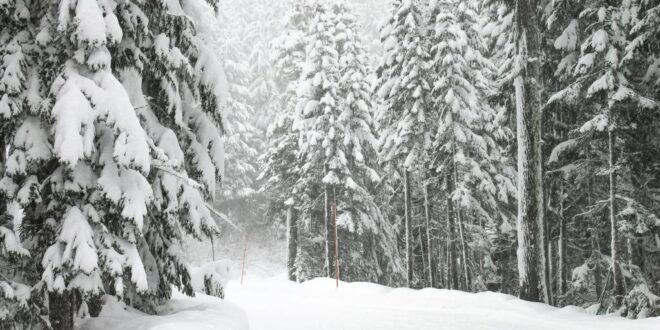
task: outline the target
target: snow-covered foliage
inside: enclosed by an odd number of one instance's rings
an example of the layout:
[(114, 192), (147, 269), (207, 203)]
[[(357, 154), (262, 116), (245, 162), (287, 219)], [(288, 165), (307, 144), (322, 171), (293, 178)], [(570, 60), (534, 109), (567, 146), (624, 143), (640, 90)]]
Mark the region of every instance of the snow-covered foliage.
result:
[[(23, 255), (27, 272), (18, 277), (36, 297), (34, 301), (42, 301), (45, 290), (53, 300), (56, 296), (78, 295), (82, 299), (62, 302), (76, 308), (103, 293), (115, 295), (148, 310), (156, 302), (169, 297), (172, 284), (191, 294), (188, 271), (178, 246), (185, 232), (198, 237), (217, 234), (218, 230), (207, 207), (223, 169), (222, 112), (226, 98), (224, 73), (216, 57), (206, 46), (204, 31), (214, 18), (203, 13), (212, 12), (213, 1), (174, 1), (147, 3), (78, 0), (47, 2), (11, 2), (2, 6), (0, 17), (4, 23), (0, 29), (1, 80), (0, 87), (2, 125), (0, 131), (3, 159), (0, 211), (10, 214), (9, 229), (1, 231), (4, 239), (3, 257)], [(28, 309), (24, 286), (11, 282), (2, 282), (7, 295)], [(57, 311), (52, 308), (60, 303), (52, 300), (50, 319)], [(58, 315), (60, 319), (69, 320), (74, 315)]]
[(409, 170), (420, 164), (430, 147), (431, 136), (430, 123), (431, 118), (426, 119), (431, 110), (430, 93), (433, 87), (433, 83), (428, 75), (430, 67), (430, 46), (426, 34), (422, 2), (417, 0), (394, 0), (391, 6), (392, 16), (381, 31), (381, 39), (385, 48), (385, 54), (378, 71), (378, 79), (377, 95), (383, 104), (377, 117), (380, 133), (379, 147), (382, 161), (397, 161), (404, 168)]
[(427, 116), (434, 121), (433, 153), (435, 157), (432, 165), (438, 173), (452, 182), (446, 184), (447, 194), (457, 208), (459, 225), (465, 228), (469, 246), (488, 257), (493, 247), (487, 238), (486, 230), (496, 230), (504, 223), (514, 223), (515, 219), (510, 212), (510, 204), (516, 197), (514, 171), (511, 159), (507, 157), (501, 146), (510, 141), (512, 134), (508, 128), (499, 124), (496, 118), (497, 114), (488, 102), (488, 98), (493, 92), (493, 64), (483, 56), (485, 45), (479, 30), (478, 3), (473, 1), (447, 1), (437, 3), (432, 9), (431, 30), (433, 34), (433, 46), (431, 51), (434, 58), (432, 99), (437, 113)]

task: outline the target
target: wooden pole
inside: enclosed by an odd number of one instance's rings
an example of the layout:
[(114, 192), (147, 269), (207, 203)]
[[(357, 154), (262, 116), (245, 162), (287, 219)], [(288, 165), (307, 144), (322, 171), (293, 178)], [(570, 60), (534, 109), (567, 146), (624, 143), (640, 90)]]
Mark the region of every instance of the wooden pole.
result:
[(212, 255), (212, 261), (215, 261), (215, 257), (214, 244), (213, 235), (211, 235), (211, 239)]
[(339, 256), (338, 245), (337, 223), (336, 220), (336, 205), (333, 204), (332, 208), (333, 218), (334, 234), (335, 258), (335, 265), (336, 285), (337, 289), (338, 287), (340, 274), (339, 273), (339, 261), (338, 254)]
[(247, 245), (248, 238), (248, 234), (246, 233), (244, 240), (244, 247), (242, 264), (241, 275), (241, 281), (240, 279), (241, 287), (243, 284), (244, 272), (246, 259)]

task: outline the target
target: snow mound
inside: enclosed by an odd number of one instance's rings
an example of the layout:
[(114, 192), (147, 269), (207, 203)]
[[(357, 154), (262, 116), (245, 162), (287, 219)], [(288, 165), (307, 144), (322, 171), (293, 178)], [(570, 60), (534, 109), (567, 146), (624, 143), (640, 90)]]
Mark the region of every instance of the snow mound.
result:
[(225, 289), (229, 280), (238, 278), (240, 270), (231, 260), (221, 260), (219, 261), (211, 262), (199, 267), (191, 267), (191, 283), (194, 290), (198, 292), (224, 299)]
[(500, 329), (513, 330), (522, 329), (549, 330), (625, 330), (629, 329), (642, 330), (660, 329), (660, 318), (653, 319), (633, 320), (612, 316), (595, 316), (583, 309), (575, 307), (557, 308), (539, 303), (530, 303), (508, 295), (490, 292), (474, 293), (436, 289), (415, 290), (404, 288), (395, 289), (370, 283), (339, 283), (339, 288), (335, 288), (335, 281), (331, 279), (317, 279), (300, 284), (290, 282), (283, 276), (265, 279), (246, 279), (243, 286), (233, 280), (229, 282), (226, 294), (226, 300), (237, 304), (246, 311), (252, 330), (343, 329), (367, 330), (372, 329), (384, 330), (391, 329), (403, 330), (408, 329), (424, 330), (429, 329), (457, 330), (470, 329)]
[(218, 298), (199, 294), (194, 297), (189, 297), (175, 291), (171, 300), (166, 305), (159, 307), (159, 315), (148, 315), (127, 306), (113, 297), (109, 297), (99, 317), (85, 320), (76, 330), (182, 330), (188, 329), (203, 330), (249, 330), (248, 322), (244, 311), (233, 303), (226, 302)]

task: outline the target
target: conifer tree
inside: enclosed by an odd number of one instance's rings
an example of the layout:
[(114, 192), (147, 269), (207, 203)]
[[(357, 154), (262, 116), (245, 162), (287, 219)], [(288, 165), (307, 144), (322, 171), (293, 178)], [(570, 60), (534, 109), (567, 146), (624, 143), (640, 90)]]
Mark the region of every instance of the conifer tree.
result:
[(11, 251), (29, 252), (32, 267), (20, 276), (29, 287), (43, 281), (43, 291), (35, 289), (37, 298), (47, 291), (51, 327), (71, 330), (75, 311), (97, 310), (95, 305), (81, 309), (102, 293), (115, 295), (140, 308), (151, 311), (154, 304), (170, 296), (172, 284), (191, 294), (187, 266), (178, 247), (183, 234), (190, 233), (197, 237), (218, 234), (206, 202), (212, 198), (223, 161), (220, 111), (224, 96), (221, 68), (202, 41), (203, 17), (198, 14), (210, 10), (205, 2), (190, 2), (185, 10), (176, 2), (139, 4), (125, 3), (110, 5), (104, 1), (68, 1), (59, 3), (13, 2), (1, 12), (11, 23), (0, 30), (3, 54), (0, 115), (3, 119), (2, 133), (9, 152), (0, 183), (4, 208), (11, 207), (13, 233), (2, 233), (5, 238), (19, 230), (23, 249), (12, 244)]
[(419, 0), (397, 0), (392, 3), (390, 19), (381, 32), (381, 39), (385, 48), (385, 55), (382, 63), (378, 69), (378, 96), (383, 106), (377, 117), (378, 125), (381, 132), (379, 143), (381, 160), (391, 164), (394, 170), (402, 172), (404, 187), (406, 263), (407, 273), (407, 285), (411, 287), (413, 279), (411, 187), (412, 172), (428, 149), (431, 134), (426, 119), (430, 106), (429, 94), (431, 89), (431, 83), (426, 75), (428, 68), (429, 51), (424, 29), (423, 6)]
[[(448, 206), (454, 204), (455, 214), (448, 214), (456, 220), (461, 252), (461, 261), (464, 287), (469, 291), (472, 284), (468, 246), (478, 246), (477, 242), (468, 242), (470, 233), (482, 233), (475, 238), (486, 237), (485, 228), (474, 224), (485, 223), (492, 229), (503, 221), (511, 221), (512, 216), (505, 207), (514, 195), (511, 162), (503, 155), (497, 140), (506, 141), (512, 134), (507, 128), (497, 125), (495, 110), (486, 102), (494, 87), (487, 82), (492, 81), (493, 66), (482, 54), (486, 46), (480, 36), (478, 21), (478, 4), (474, 2), (445, 1), (436, 3), (432, 10), (432, 24), (434, 45), (432, 51), (434, 58), (434, 78), (433, 97), (440, 112), (432, 117), (438, 124), (433, 144), (435, 159), (434, 167), (445, 179)], [(491, 257), (487, 248), (486, 253), (485, 259)]]

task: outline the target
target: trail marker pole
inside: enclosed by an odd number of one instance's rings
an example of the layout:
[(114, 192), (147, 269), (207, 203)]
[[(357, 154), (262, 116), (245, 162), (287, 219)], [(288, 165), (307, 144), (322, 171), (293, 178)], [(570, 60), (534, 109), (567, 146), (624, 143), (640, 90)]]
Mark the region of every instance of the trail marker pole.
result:
[(332, 208), (333, 218), (334, 234), (335, 256), (335, 267), (336, 283), (336, 287), (338, 288), (340, 272), (339, 274), (339, 262), (338, 237), (337, 232), (336, 211), (336, 205), (333, 205)]

